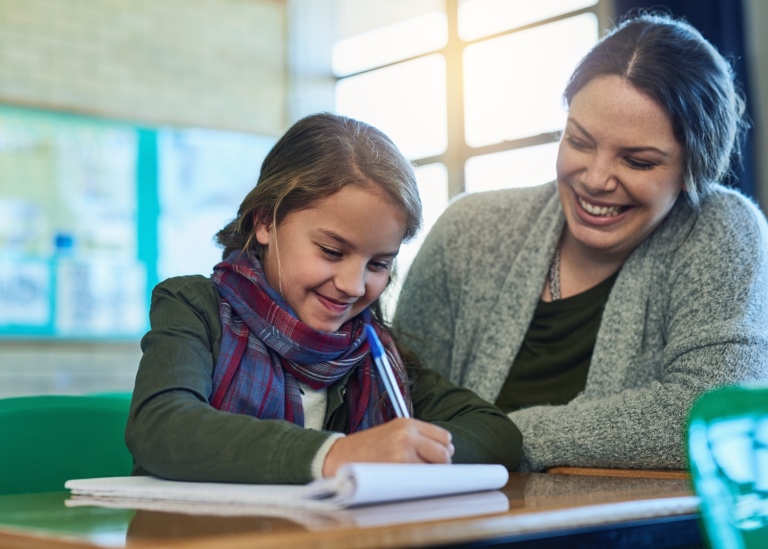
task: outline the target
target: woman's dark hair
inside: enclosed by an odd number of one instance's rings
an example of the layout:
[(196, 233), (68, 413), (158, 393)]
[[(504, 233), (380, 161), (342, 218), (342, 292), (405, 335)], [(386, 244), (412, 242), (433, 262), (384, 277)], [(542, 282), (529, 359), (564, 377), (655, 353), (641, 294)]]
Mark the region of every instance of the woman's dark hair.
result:
[(642, 12), (631, 16), (606, 35), (582, 60), (574, 72), (564, 92), (565, 101), (569, 105), (576, 94), (595, 77), (614, 75), (625, 79), (639, 91), (654, 99), (669, 115), (674, 133), (684, 152), (684, 181), (689, 201), (694, 205), (719, 181), (730, 172), (731, 158), (739, 158), (741, 139), (748, 126), (744, 116), (744, 100), (735, 85), (731, 66), (703, 36), (688, 23), (665, 14)]

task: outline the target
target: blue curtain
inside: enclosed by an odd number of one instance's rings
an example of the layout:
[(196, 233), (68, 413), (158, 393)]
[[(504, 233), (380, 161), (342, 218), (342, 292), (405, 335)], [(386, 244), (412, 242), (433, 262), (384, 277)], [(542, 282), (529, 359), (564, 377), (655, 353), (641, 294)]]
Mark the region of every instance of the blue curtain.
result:
[[(636, 8), (653, 9), (660, 9), (677, 17), (683, 17), (701, 32), (731, 63), (734, 68), (737, 80), (743, 91), (747, 101), (747, 115), (754, 125), (751, 113), (749, 90), (749, 77), (747, 63), (747, 54), (744, 33), (742, 0), (614, 0), (616, 11), (616, 20), (620, 20), (623, 15)], [(725, 182), (740, 189), (749, 196), (756, 197), (756, 182), (753, 145), (749, 131), (742, 146), (742, 160), (740, 164), (735, 163), (732, 167), (735, 177)]]

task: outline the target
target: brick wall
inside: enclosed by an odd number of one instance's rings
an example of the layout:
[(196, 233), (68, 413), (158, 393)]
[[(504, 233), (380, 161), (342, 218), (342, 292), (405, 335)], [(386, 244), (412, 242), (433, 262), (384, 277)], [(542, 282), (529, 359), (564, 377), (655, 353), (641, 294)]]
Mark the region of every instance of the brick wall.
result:
[(87, 113), (134, 121), (232, 129), (270, 135), (280, 134), (285, 126), (286, 73), (285, 62), (285, 5), (279, 0), (0, 0), (0, 102)]
[[(283, 1), (273, 0), (0, 0), (0, 103), (75, 112), (158, 125), (200, 126), (245, 131), (276, 137), (286, 127), (286, 9)], [(0, 397), (53, 393), (76, 393), (131, 390), (141, 353), (137, 341), (124, 343), (100, 343), (53, 341), (0, 340)]]

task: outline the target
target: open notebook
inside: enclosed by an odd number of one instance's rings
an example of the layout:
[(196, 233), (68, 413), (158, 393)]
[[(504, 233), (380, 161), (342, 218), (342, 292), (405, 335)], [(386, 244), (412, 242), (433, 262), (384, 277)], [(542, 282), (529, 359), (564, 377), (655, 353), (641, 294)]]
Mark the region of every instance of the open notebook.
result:
[(450, 495), (500, 489), (508, 480), (508, 471), (502, 465), (442, 465), (350, 463), (341, 467), (335, 477), (315, 481), (305, 485), (267, 485), (173, 481), (150, 477), (110, 477), (67, 481), (65, 487), (71, 491), (73, 501), (87, 498), (88, 504), (98, 505), (100, 501), (108, 505), (122, 499), (214, 504), (266, 505), (290, 508), (315, 509), (336, 509), (370, 504)]

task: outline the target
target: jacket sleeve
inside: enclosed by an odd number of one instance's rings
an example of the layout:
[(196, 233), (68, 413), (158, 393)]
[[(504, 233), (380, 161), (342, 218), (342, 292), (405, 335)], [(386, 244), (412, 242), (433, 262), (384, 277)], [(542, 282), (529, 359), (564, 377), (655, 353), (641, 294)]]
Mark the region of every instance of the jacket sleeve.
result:
[[(739, 215), (725, 215), (729, 208), (727, 201), (719, 201), (702, 216), (669, 261), (666, 284), (653, 287), (653, 301), (660, 310), (656, 317), (665, 342), (656, 356), (638, 356), (630, 366), (633, 375), (646, 376), (646, 382), (612, 395), (595, 397), (586, 392), (567, 405), (530, 407), (510, 414), (525, 436), (523, 470), (538, 470), (558, 465), (628, 468), (682, 468), (686, 466), (684, 444), (688, 410), (695, 399), (704, 392), (717, 386), (768, 381), (768, 242), (764, 217), (749, 208), (735, 208)], [(638, 339), (645, 337), (642, 326), (637, 326)]]
[(311, 462), (318, 449), (332, 433), (305, 429), (281, 420), (260, 420), (249, 416), (218, 411), (209, 405), (208, 399), (212, 389), (212, 375), (221, 332), (216, 292), (204, 278), (185, 277), (164, 282), (154, 289), (150, 313), (151, 329), (142, 340), (143, 355), (138, 372), (126, 432), (126, 443), (134, 458), (136, 474), (151, 474), (175, 480), (264, 483), (305, 483), (311, 481)]
[(519, 466), (522, 452), (522, 436), (518, 428), (503, 412), (468, 389), (456, 386), (435, 371), (423, 368), (412, 374), (413, 384), (411, 392), (415, 415), (418, 419), (435, 424), (451, 432), (455, 451), (453, 463), (499, 463), (513, 471)]

